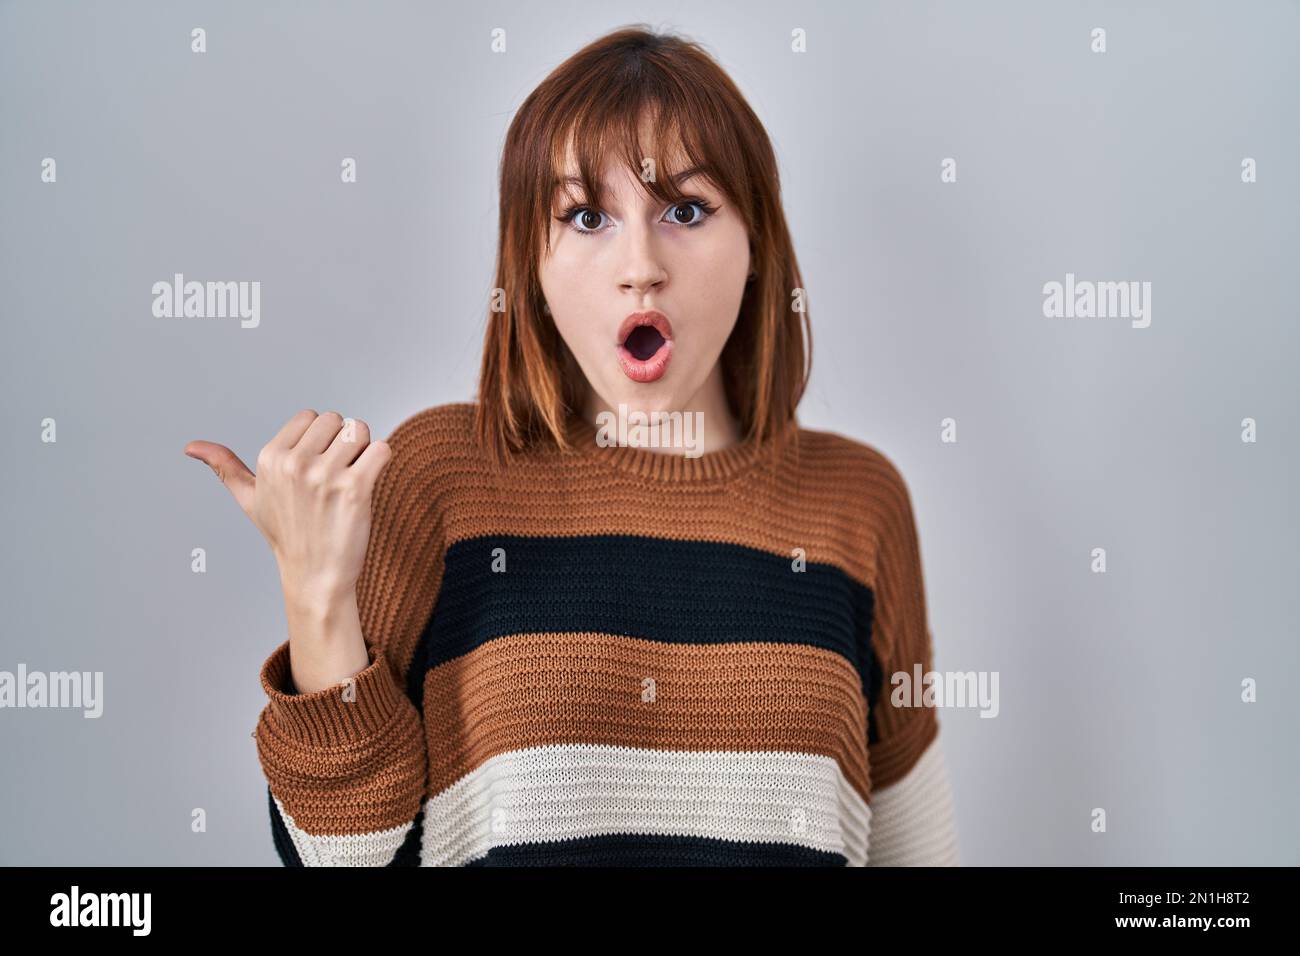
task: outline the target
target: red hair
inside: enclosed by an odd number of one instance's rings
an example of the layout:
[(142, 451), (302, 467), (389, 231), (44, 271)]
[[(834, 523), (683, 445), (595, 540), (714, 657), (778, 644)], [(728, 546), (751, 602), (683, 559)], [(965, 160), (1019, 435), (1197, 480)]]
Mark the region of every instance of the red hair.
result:
[[(563, 165), (571, 145), (587, 197), (597, 206), (604, 206), (601, 176), (610, 151), (615, 149), (652, 195), (667, 204), (685, 201), (673, 177), (696, 168), (728, 198), (747, 226), (755, 278), (746, 285), (736, 323), (720, 357), (727, 401), (745, 439), (786, 434), (811, 371), (811, 330), (801, 278), (782, 207), (777, 161), (766, 131), (731, 79), (699, 45), (682, 38), (632, 26), (601, 37), (563, 61), (524, 101), (509, 126), (500, 163), (499, 236), (494, 299), (488, 320), (481, 367), (475, 429), (480, 441), (498, 463), (535, 441), (549, 440), (566, 449), (565, 418), (581, 411), (587, 380), (544, 306), (538, 271), (543, 250), (549, 251), (552, 202), (566, 174)], [(681, 166), (668, 169), (666, 155), (643, 149), (638, 126), (644, 116), (663, 137), (654, 146), (679, 145)], [(656, 156), (656, 176), (644, 182), (643, 157)]]

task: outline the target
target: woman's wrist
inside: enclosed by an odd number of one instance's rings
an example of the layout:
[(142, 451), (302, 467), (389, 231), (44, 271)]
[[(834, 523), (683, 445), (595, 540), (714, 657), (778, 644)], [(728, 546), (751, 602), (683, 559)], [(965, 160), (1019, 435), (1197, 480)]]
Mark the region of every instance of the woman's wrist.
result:
[(282, 572), (280, 578), (286, 613), (295, 618), (308, 622), (328, 623), (356, 611), (356, 584), (341, 585), (335, 582), (305, 581)]
[(289, 635), (291, 672), (298, 693), (308, 693), (334, 686), (364, 670), (370, 663), (369, 653), (362, 634), (354, 591), (337, 595), (286, 594), (286, 613)]

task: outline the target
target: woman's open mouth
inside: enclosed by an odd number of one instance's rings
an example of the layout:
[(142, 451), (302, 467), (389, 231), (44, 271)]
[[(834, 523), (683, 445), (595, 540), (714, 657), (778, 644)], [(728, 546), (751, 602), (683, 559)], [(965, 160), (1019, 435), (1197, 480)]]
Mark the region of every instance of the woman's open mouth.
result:
[(620, 365), (626, 375), (634, 381), (646, 383), (655, 381), (665, 373), (673, 348), (672, 327), (666, 316), (656, 310), (649, 310), (630, 314), (620, 326), (617, 346)]

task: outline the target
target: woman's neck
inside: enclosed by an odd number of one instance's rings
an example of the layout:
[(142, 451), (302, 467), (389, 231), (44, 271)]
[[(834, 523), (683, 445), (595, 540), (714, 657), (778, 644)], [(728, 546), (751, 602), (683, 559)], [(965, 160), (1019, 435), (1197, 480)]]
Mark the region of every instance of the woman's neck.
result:
[(661, 453), (696, 456), (730, 447), (740, 440), (739, 426), (728, 408), (719, 365), (715, 365), (713, 372), (696, 394), (681, 407), (667, 410), (658, 431), (652, 426), (657, 417), (649, 409), (629, 403), (623, 403), (621, 420), (619, 408), (611, 406), (589, 387), (583, 416), (594, 428), (606, 424), (615, 435), (626, 436), (626, 444)]

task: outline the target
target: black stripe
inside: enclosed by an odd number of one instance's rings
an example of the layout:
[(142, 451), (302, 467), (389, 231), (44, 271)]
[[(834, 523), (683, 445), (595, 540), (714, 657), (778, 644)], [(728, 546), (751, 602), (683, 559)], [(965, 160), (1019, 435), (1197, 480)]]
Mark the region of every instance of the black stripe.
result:
[(880, 695), (884, 676), (882, 667), (873, 647), (869, 656), (867, 680), (865, 687), (867, 698), (869, 702), (867, 740), (869, 746), (878, 742), (879, 738), (876, 716), (876, 703)]
[(497, 846), (465, 865), (474, 867), (491, 866), (657, 867), (810, 867), (847, 866), (847, 859), (843, 854), (782, 843), (754, 843), (674, 835), (611, 834), (552, 842)]
[(421, 863), (421, 847), (424, 809), (422, 805), (415, 818), (401, 845), (396, 852), (394, 858), (386, 865), (392, 867), (419, 867)]
[(303, 867), (303, 864), (289, 835), (286, 827), (275, 804), (274, 797), (268, 784), (267, 790), (273, 841), (278, 854), (285, 867)]
[[(869, 704), (873, 707), (881, 685), (871, 646), (873, 592), (831, 564), (808, 562), (804, 571), (795, 573), (790, 558), (731, 543), (671, 540), (631, 535), (564, 537), (488, 536), (456, 542), (447, 550), (438, 598), (415, 652), (408, 676), (408, 695), (421, 711), (423, 681), (426, 671), (498, 637), (523, 633), (587, 631), (668, 642), (703, 644), (754, 641), (812, 645), (845, 657), (859, 674)], [(493, 572), (494, 549), (503, 549), (506, 571)]]

